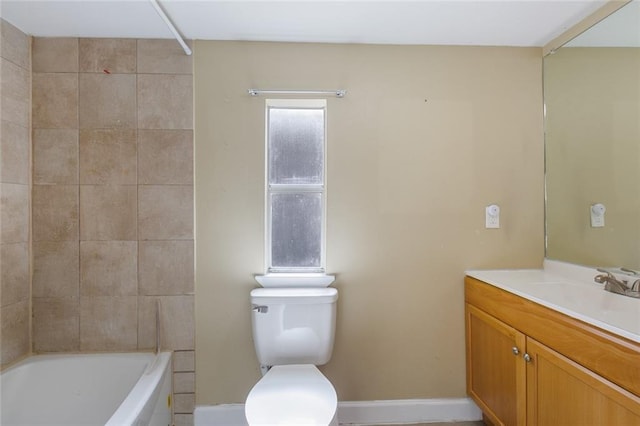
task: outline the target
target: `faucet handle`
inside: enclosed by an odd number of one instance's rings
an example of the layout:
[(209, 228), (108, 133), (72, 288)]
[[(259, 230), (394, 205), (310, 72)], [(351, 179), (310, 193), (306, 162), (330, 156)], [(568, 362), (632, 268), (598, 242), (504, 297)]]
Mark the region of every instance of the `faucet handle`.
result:
[(611, 279), (616, 280), (616, 279), (612, 272), (606, 269), (602, 268), (597, 268), (596, 270), (606, 275), (596, 275), (596, 277), (594, 277), (594, 281), (598, 283), (604, 283)]
[(621, 271), (626, 273), (629, 274), (636, 276), (640, 276), (640, 272), (637, 271), (629, 268), (624, 267), (620, 267), (620, 269)]
[(613, 276), (612, 272), (608, 269), (602, 268), (596, 268), (597, 271), (600, 272), (607, 274), (609, 276)]

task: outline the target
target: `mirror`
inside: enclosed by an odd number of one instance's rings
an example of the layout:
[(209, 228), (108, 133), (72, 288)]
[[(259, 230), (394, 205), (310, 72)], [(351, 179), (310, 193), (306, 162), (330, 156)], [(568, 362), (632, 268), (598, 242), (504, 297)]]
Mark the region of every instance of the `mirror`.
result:
[(546, 258), (589, 266), (610, 267), (624, 267), (640, 271), (640, 0), (634, 0), (549, 55), (544, 60), (545, 140), (546, 218)]

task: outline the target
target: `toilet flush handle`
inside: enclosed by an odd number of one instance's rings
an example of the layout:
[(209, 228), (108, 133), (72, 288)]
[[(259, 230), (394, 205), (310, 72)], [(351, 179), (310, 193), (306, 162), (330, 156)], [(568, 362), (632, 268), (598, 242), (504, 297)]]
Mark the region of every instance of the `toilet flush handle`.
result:
[(267, 313), (268, 311), (268, 306), (260, 305), (254, 305), (256, 304), (252, 305), (252, 311), (259, 313)]

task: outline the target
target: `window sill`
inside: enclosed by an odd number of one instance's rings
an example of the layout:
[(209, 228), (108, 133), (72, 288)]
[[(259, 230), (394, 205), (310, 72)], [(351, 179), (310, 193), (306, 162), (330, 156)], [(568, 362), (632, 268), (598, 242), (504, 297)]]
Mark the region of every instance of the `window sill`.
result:
[(255, 280), (264, 288), (288, 287), (327, 287), (335, 281), (335, 276), (318, 273), (270, 273), (272, 274), (258, 275), (254, 276)]

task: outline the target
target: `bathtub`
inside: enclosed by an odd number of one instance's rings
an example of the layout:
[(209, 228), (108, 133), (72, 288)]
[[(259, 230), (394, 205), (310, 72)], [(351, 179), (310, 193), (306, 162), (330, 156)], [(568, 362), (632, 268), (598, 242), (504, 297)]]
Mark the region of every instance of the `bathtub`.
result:
[(0, 425), (83, 425), (106, 425), (110, 426), (147, 425), (167, 426), (171, 424), (171, 352), (163, 352), (159, 354), (145, 353), (35, 355), (3, 371), (0, 377)]

